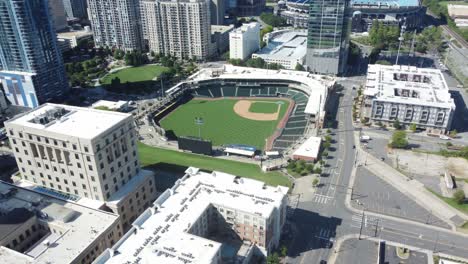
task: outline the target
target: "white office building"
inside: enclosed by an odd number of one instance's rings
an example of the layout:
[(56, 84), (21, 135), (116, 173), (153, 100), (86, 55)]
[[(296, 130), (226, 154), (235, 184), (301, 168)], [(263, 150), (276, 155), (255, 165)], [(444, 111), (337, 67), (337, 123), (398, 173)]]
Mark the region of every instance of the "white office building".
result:
[(269, 33), (264, 36), (264, 41), (266, 42), (266, 46), (262, 48), (259, 52), (252, 54), (252, 58), (261, 58), (266, 62), (270, 64), (275, 63), (280, 65), (286, 69), (294, 70), (297, 64), (304, 65), (307, 51), (307, 30), (288, 30), (282, 30)]
[(98, 208), (106, 205), (114, 212), (122, 216), (121, 220), (124, 229), (157, 197), (152, 172), (141, 170), (136, 145), (136, 134), (132, 115), (123, 113), (68, 106), (64, 105), (45, 104), (31, 111), (7, 121), (5, 125), (21, 176), (18, 184), (23, 185), (33, 184), (49, 190), (67, 194), (75, 200), (84, 203), (88, 202)]
[(230, 59), (239, 59), (243, 60), (249, 57), (253, 53), (260, 49), (260, 24), (256, 22), (245, 24), (231, 32), (229, 38), (229, 43)]
[(144, 38), (148, 43), (150, 50), (158, 54), (171, 55), (181, 59), (195, 58), (199, 60), (204, 60), (210, 56), (211, 31), (210, 24), (210, 0), (141, 0), (141, 13), (143, 26)]
[(127, 51), (138, 50), (142, 48), (141, 23), (139, 5), (140, 0), (88, 0), (88, 16), (93, 30), (95, 45), (98, 47), (118, 48)]
[(446, 82), (444, 76), (439, 69), (419, 68), (409, 66), (395, 65), (391, 66), (379, 65), (369, 65), (368, 69), (366, 86), (364, 92), (365, 100), (364, 100), (366, 115), (373, 123), (379, 123), (391, 125), (397, 120), (402, 124), (407, 126), (414, 124), (419, 128), (423, 128), (432, 133), (444, 133), (450, 129), (455, 109), (455, 105), (454, 100), (451, 96)]
[[(131, 230), (124, 235), (122, 239), (96, 259), (95, 264), (114, 263), (163, 263), (167, 264), (186, 263), (210, 264), (217, 263), (248, 263), (253, 254), (267, 254), (279, 244), (280, 234), (286, 218), (288, 188), (280, 186), (276, 187), (268, 186), (262, 182), (219, 172), (206, 173), (191, 167), (186, 170), (186, 175), (177, 181), (174, 186), (163, 193), (154, 203), (152, 207), (148, 209), (134, 222)], [(232, 254), (230, 259), (223, 255), (221, 248), (225, 244), (237, 243), (236, 254)]]

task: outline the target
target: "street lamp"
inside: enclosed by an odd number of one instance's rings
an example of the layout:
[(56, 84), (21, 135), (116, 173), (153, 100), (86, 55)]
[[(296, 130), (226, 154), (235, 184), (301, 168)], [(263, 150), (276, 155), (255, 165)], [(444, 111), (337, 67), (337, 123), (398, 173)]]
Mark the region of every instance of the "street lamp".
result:
[(204, 123), (204, 121), (202, 117), (195, 117), (194, 122), (196, 123), (194, 124), (198, 126), (199, 137), (201, 140), (201, 127)]

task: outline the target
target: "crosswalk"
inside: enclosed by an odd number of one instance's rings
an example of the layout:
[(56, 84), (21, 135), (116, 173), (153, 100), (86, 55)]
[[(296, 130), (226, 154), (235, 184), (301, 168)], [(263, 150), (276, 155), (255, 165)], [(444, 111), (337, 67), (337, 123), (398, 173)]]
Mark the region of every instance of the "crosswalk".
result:
[(323, 204), (327, 204), (333, 197), (328, 196), (320, 194), (314, 194), (314, 200), (312, 200), (316, 203)]
[(335, 232), (333, 230), (321, 228), (317, 234), (315, 236), (316, 238), (329, 241), (333, 239), (330, 239), (335, 236)]
[(377, 217), (360, 214), (353, 214), (352, 219), (351, 227), (361, 228), (361, 226), (366, 228), (369, 227), (374, 227), (382, 223), (383, 220)]
[(288, 200), (287, 215), (288, 218), (291, 218), (294, 214), (299, 202), (299, 195), (291, 195)]

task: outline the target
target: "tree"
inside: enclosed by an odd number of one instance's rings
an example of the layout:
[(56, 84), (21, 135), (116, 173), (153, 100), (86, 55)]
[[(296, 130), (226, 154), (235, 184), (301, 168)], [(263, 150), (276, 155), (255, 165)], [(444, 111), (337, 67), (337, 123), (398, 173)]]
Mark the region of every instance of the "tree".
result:
[(465, 202), (465, 197), (466, 199), (464, 191), (460, 189), (461, 190), (456, 191), (453, 195), (453, 198), (457, 204), (461, 205), (462, 204)]
[(455, 128), (454, 130), (450, 131), (449, 135), (451, 135), (449, 136), (455, 138), (456, 137), (458, 132), (457, 131)]
[(322, 169), (319, 167), (318, 167), (314, 169), (314, 173), (319, 174), (323, 173), (322, 172)]
[(387, 65), (392, 65), (392, 63), (386, 60), (378, 60), (374, 63), (376, 64)]
[(316, 187), (318, 185), (319, 181), (317, 178), (314, 178), (312, 182), (313, 187)]
[(120, 60), (124, 58), (125, 54), (125, 52), (123, 50), (117, 49), (115, 51), (114, 49), (113, 57), (118, 60)]
[(280, 249), (281, 255), (282, 257), (286, 257), (287, 255), (287, 251), (288, 251), (287, 247), (283, 245), (283, 247), (282, 245)]
[(391, 143), (391, 147), (396, 148), (407, 148), (409, 143), (408, 144), (407, 135), (405, 131), (398, 130), (393, 133)]
[(277, 254), (276, 252), (272, 254), (267, 257), (267, 259), (266, 263), (269, 264), (280, 264), (280, 261), (278, 253)]
[(246, 65), (247, 67), (260, 68), (264, 68), (266, 64), (264, 60), (263, 59), (258, 57), (259, 58), (252, 58), (248, 60), (247, 59)]
[(413, 123), (410, 125), (410, 129), (413, 133), (414, 132), (417, 130), (417, 125)]
[(399, 120), (398, 119), (395, 119), (394, 123), (393, 121), (393, 127), (398, 130), (402, 128), (402, 126)]
[(295, 70), (298, 71), (305, 71), (305, 70), (304, 66), (299, 63), (297, 63), (295, 67)]
[(284, 26), (286, 23), (286, 19), (282, 17), (274, 15), (275, 14), (269, 13), (263, 13), (260, 15), (260, 19), (265, 23), (273, 27), (277, 27)]

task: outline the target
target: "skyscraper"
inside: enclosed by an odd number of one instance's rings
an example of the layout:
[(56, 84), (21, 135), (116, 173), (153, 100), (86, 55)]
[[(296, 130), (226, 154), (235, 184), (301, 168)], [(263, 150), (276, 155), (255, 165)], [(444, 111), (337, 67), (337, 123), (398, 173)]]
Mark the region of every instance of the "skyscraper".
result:
[(61, 31), (67, 28), (67, 22), (66, 15), (64, 7), (64, 3), (60, 0), (48, 0), (52, 17), (54, 22), (55, 30), (57, 31)]
[(190, 58), (205, 59), (209, 56), (211, 28), (210, 25), (210, 0), (181, 0), (177, 1), (165, 0), (142, 0), (142, 17), (145, 30), (145, 39), (148, 40), (150, 50), (161, 54), (174, 56), (178, 58)]
[(214, 25), (223, 25), (224, 23), (225, 4), (225, 0), (211, 0), (210, 9), (211, 15), (210, 13), (211, 19), (211, 24)]
[(68, 18), (85, 18), (87, 17), (86, 8), (86, 0), (60, 0), (63, 1), (63, 2), (66, 14)]
[(0, 81), (3, 85), (7, 99), (13, 104), (30, 107), (37, 107), (38, 105), (64, 95), (69, 89), (61, 54), (57, 45), (56, 36), (47, 0), (0, 0)]
[(344, 72), (347, 58), (348, 42), (348, 38), (350, 30), (350, 24), (347, 17), (347, 0), (318, 0), (316, 1), (311, 1), (309, 16), (308, 38), (306, 64), (309, 71), (318, 73), (329, 74), (340, 74)]
[(92, 26), (95, 44), (98, 47), (106, 47), (122, 49), (126, 51), (139, 50), (142, 48), (142, 42), (139, 5), (140, 1), (138, 0), (88, 0), (88, 15)]

